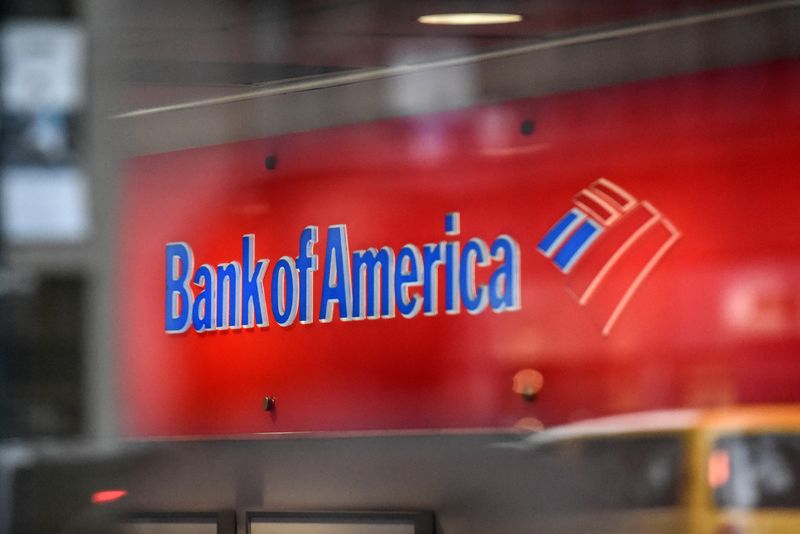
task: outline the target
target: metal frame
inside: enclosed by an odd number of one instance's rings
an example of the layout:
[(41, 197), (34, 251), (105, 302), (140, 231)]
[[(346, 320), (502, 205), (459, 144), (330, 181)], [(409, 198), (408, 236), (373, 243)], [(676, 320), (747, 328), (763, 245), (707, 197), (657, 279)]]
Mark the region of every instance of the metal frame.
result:
[(235, 512), (231, 511), (219, 511), (217, 512), (147, 512), (135, 513), (127, 515), (124, 521), (126, 523), (148, 523), (152, 522), (163, 523), (215, 523), (217, 527), (217, 534), (236, 534), (236, 519)]
[(378, 511), (376, 512), (246, 512), (246, 533), (251, 534), (251, 525), (259, 519), (265, 519), (270, 523), (316, 523), (323, 522), (331, 524), (342, 523), (362, 523), (366, 525), (391, 524), (399, 523), (413, 525), (415, 534), (435, 534), (435, 519), (433, 513), (421, 511), (413, 512), (389, 511)]

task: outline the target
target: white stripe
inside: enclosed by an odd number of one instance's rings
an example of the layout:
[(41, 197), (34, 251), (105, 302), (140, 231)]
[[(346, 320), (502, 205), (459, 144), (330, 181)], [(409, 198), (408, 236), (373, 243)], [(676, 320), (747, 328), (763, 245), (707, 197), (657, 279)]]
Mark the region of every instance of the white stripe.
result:
[(616, 263), (623, 254), (648, 230), (659, 221), (660, 214), (646, 201), (641, 204), (654, 216), (649, 219), (632, 234), (614, 253), (598, 272), (578, 301), (581, 305), (585, 305), (607, 273)]
[(644, 280), (665, 254), (671, 247), (681, 236), (680, 232), (666, 219), (661, 219), (673, 235), (656, 253), (650, 260), (639, 274), (634, 280), (616, 307), (603, 329), (603, 335), (608, 336), (619, 316), (625, 308), (630, 300)]

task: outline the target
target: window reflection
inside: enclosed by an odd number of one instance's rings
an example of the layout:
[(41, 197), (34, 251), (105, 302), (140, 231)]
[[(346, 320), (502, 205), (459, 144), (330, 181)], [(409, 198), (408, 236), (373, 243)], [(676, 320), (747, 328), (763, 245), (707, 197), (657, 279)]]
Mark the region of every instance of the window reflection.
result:
[(715, 447), (716, 451), (724, 451), (730, 456), (730, 476), (726, 483), (718, 487), (715, 492), (715, 500), (718, 506), (726, 508), (793, 508), (800, 507), (800, 485), (798, 481), (800, 474), (800, 434), (786, 433), (771, 433), (751, 435), (726, 435), (716, 441)]
[(652, 508), (678, 506), (683, 443), (680, 434), (673, 434), (594, 438), (545, 444), (534, 452), (539, 456), (537, 468), (547, 492), (542, 494), (541, 509), (573, 511)]

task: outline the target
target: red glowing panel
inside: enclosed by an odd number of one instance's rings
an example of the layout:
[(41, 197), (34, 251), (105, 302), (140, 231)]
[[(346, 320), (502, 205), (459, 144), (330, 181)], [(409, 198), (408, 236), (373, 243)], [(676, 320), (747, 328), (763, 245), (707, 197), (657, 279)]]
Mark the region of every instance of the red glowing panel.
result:
[[(797, 294), (800, 286), (800, 168), (797, 155), (800, 127), (800, 60), (786, 61), (659, 79), (423, 116), (385, 120), (141, 157), (127, 162), (120, 226), (118, 295), (121, 399), (126, 434), (136, 436), (199, 435), (308, 431), (507, 428), (535, 419), (545, 425), (627, 411), (744, 403), (800, 402), (800, 318)], [(164, 333), (168, 293), (179, 316), (191, 294), (193, 319), (181, 333)], [(226, 284), (252, 277), (263, 259), (263, 296), (254, 281), (243, 304), (230, 299)], [(518, 373), (528, 368), (541, 374), (544, 385), (531, 403), (520, 398)], [(326, 293), (331, 312), (320, 319), (324, 285), (347, 279), (353, 285)], [(360, 270), (369, 251), (384, 253), (380, 271)], [(176, 257), (168, 264), (167, 243), (191, 253), (191, 266)], [(224, 315), (233, 328), (218, 328), (201, 314)], [(536, 119), (535, 135), (520, 135), (520, 122)], [(266, 171), (264, 155), (275, 152), (280, 164)], [(262, 409), (266, 396), (276, 399), (272, 411)], [(313, 307), (293, 311), (294, 298)], [(219, 277), (223, 290), (204, 291)], [(510, 256), (514, 268), (499, 272)]]

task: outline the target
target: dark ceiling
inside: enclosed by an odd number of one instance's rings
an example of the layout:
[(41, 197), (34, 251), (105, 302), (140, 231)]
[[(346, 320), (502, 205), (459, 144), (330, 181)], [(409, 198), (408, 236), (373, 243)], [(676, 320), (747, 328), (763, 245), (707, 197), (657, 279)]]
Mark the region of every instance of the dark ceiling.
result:
[[(661, 0), (639, 1), (557, 0), (483, 1), (356, 0), (244, 1), (193, 0), (189, 2), (174, 0), (126, 0), (117, 32), (120, 56), (127, 62), (125, 79), (129, 84), (130, 107), (144, 107), (195, 98), (222, 96), (248, 87), (331, 74), (349, 70), (434, 61), (608, 28), (645, 23), (748, 4), (763, 3), (722, 0)], [(415, 20), (422, 14), (467, 11), (512, 12), (524, 16), (520, 23), (488, 26), (425, 26)]]

